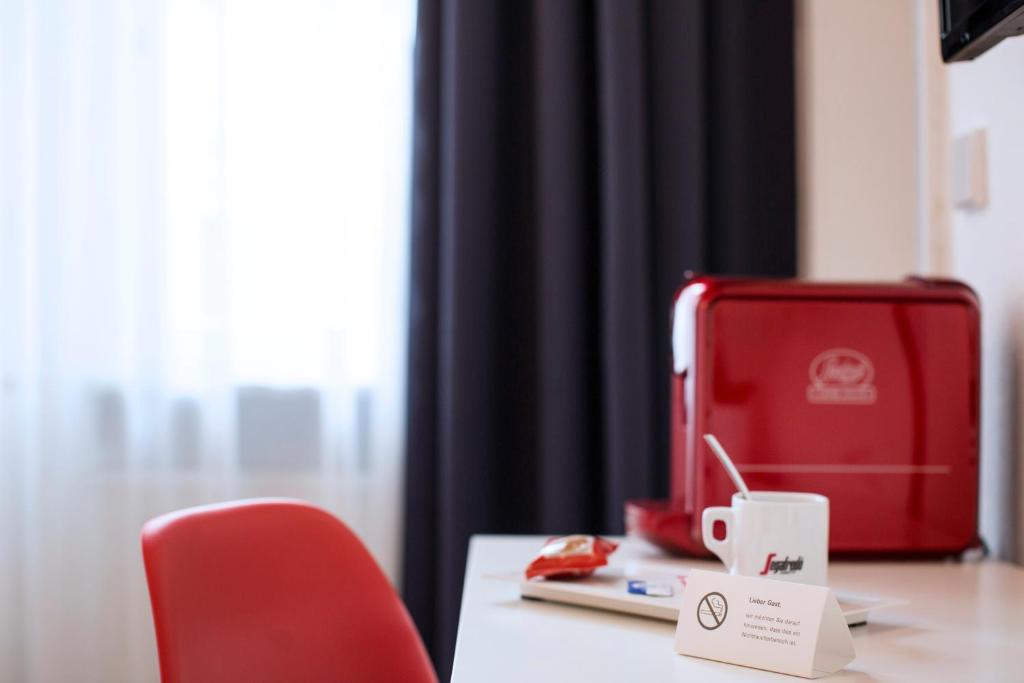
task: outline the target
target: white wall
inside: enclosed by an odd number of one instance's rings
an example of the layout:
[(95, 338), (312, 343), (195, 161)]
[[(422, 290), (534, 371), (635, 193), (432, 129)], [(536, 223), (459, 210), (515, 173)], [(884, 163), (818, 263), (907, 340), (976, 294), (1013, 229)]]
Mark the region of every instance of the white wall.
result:
[(917, 264), (917, 156), (915, 33), (916, 16), (914, 0), (797, 0), (798, 145), (800, 200), (800, 275), (806, 278), (838, 280), (899, 279), (915, 271)]
[(989, 206), (977, 211), (954, 210), (952, 218), (952, 274), (972, 284), (981, 296), (983, 328), (982, 532), (997, 554), (1024, 562), (1024, 506), (1020, 500), (1024, 491), (1024, 379), (1024, 36), (1005, 41), (973, 62), (948, 66), (951, 124), (953, 136), (978, 128), (985, 128), (988, 138)]

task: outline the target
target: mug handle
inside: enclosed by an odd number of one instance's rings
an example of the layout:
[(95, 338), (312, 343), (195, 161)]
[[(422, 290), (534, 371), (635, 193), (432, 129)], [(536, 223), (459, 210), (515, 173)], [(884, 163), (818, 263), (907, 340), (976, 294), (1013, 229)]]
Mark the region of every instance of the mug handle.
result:
[[(705, 547), (719, 557), (730, 571), (732, 570), (733, 559), (732, 536), (733, 512), (730, 507), (709, 507), (704, 509), (702, 516), (702, 536)], [(725, 526), (725, 536), (723, 540), (714, 539), (713, 530), (715, 521), (722, 521)]]

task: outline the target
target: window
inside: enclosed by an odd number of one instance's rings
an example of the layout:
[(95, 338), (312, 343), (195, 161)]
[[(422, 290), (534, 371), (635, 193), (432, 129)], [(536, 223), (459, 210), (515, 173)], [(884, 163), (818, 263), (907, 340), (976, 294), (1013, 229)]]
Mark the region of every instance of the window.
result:
[[(392, 576), (397, 566), (403, 407), (414, 0), (153, 0), (96, 2), (9, 0), (0, 11), (0, 469), (0, 605), (0, 680), (156, 680), (156, 662), (136, 535), (146, 518), (192, 504), (265, 494), (303, 497), (333, 510), (357, 530)], [(106, 638), (103, 633), (131, 634), (128, 640)]]

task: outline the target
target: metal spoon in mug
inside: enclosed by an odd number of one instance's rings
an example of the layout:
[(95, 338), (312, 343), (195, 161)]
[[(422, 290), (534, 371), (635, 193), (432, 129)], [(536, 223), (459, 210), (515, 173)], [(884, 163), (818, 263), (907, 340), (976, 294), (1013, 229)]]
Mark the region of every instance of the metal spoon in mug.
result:
[(715, 436), (711, 434), (704, 434), (703, 438), (708, 445), (719, 460), (729, 476), (740, 491), (743, 498), (751, 499), (750, 491), (742, 477), (729, 456)]

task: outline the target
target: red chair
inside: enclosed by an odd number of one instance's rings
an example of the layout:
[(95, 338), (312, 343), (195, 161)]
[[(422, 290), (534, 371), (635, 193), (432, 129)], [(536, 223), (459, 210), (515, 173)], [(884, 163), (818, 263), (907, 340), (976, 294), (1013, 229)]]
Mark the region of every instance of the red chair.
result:
[(436, 677), (417, 630), (388, 579), (353, 532), (329, 513), (298, 500), (264, 499), (197, 507), (165, 515), (149, 521), (142, 530), (142, 547), (153, 612), (163, 683), (332, 683), (366, 681), (436, 682)]

